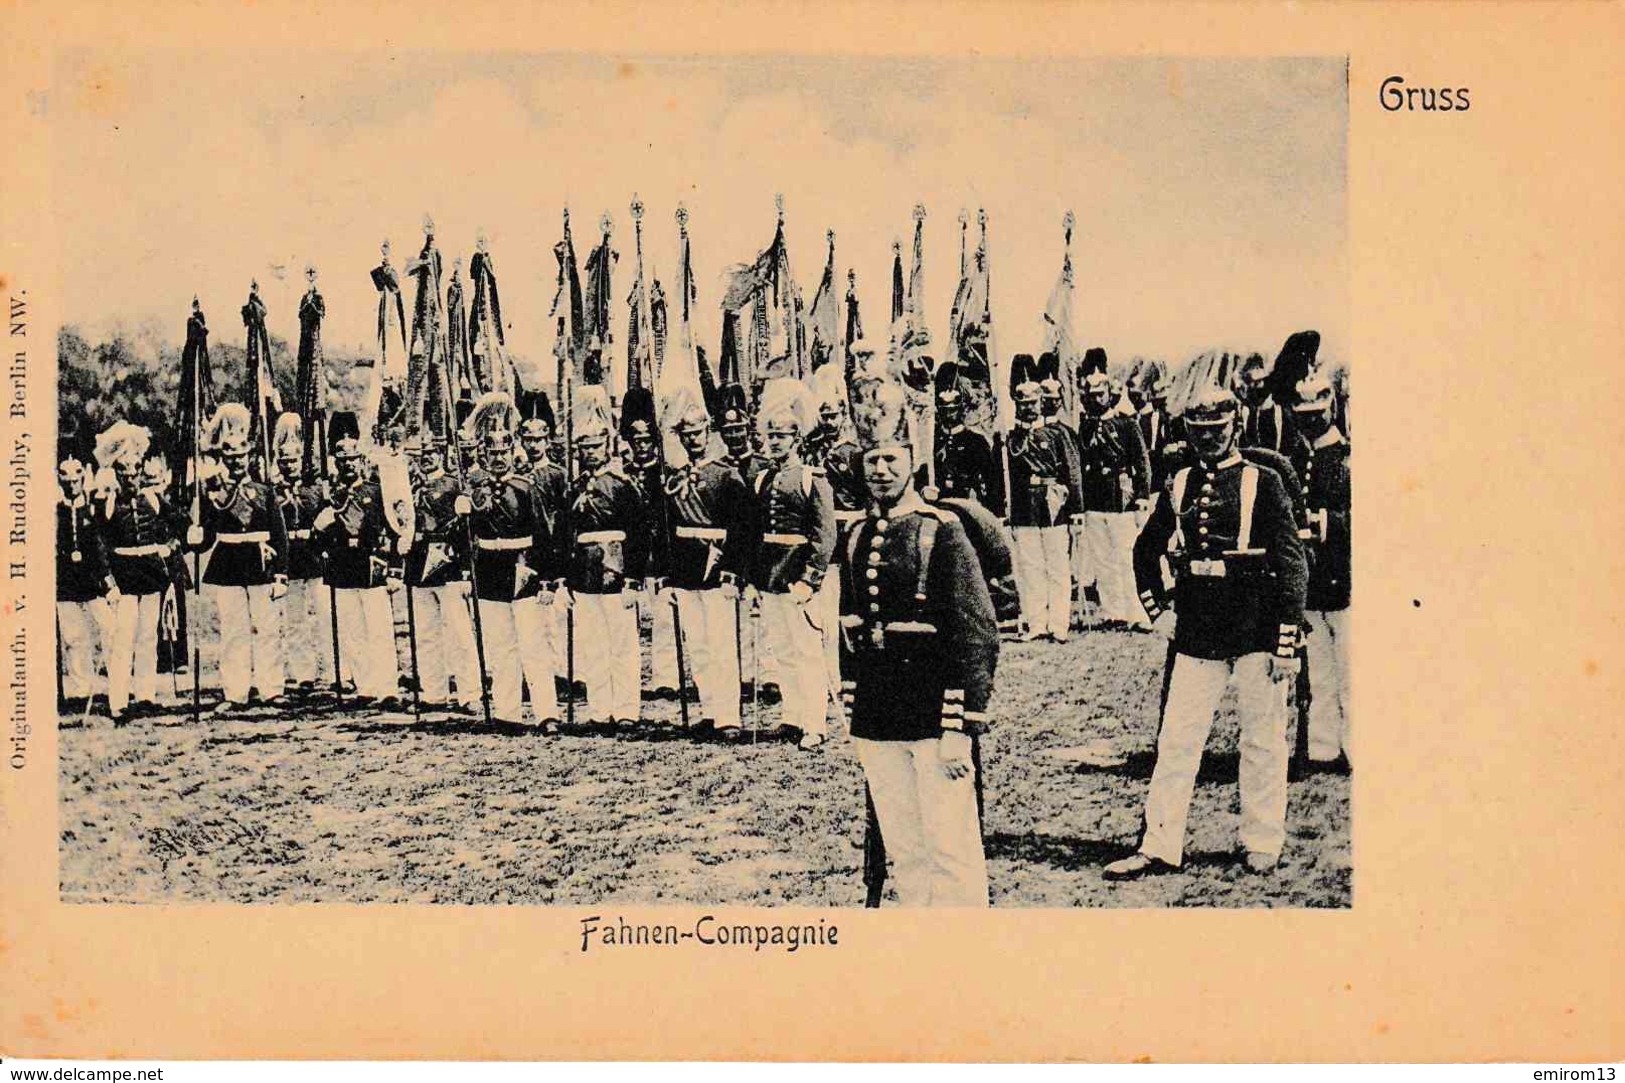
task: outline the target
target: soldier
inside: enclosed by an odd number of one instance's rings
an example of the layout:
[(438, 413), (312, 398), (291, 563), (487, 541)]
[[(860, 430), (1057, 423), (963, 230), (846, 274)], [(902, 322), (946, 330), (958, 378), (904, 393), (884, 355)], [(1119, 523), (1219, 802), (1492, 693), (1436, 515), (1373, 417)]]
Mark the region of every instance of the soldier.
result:
[(65, 423), (59, 441), (61, 459), (58, 472), (61, 486), (57, 508), (57, 573), (56, 610), (62, 669), (60, 712), (71, 713), (83, 710), (94, 691), (97, 650), (106, 658), (111, 607), (117, 607), (119, 588), (112, 576), (99, 524), (88, 490), (88, 472), (71, 426)]
[[(1171, 435), (1170, 422), (1166, 407), (1167, 397), (1167, 385), (1162, 363), (1153, 361), (1148, 364), (1141, 377), (1140, 390), (1142, 401), (1138, 414), (1142, 442), (1147, 454), (1151, 472), (1149, 490), (1152, 495), (1163, 491), (1168, 471), (1164, 463), (1164, 449), (1175, 438)], [(1142, 528), (1149, 515), (1149, 500), (1146, 507), (1137, 513), (1137, 522)]]
[(943, 499), (971, 499), (985, 507), (1002, 513), (1003, 504), (1001, 471), (995, 460), (991, 444), (987, 438), (964, 424), (965, 401), (957, 362), (943, 361), (934, 372), (936, 421), (935, 436), (935, 488)]
[(1248, 422), (1243, 431), (1243, 446), (1266, 448), (1287, 455), (1297, 442), (1292, 411), (1288, 409), (1294, 400), (1296, 386), (1314, 370), (1320, 342), (1319, 332), (1307, 330), (1294, 333), (1288, 337), (1272, 366), (1266, 368), (1260, 355), (1250, 356), (1242, 375), (1253, 401)]
[(167, 560), (177, 547), (170, 510), (162, 498), (141, 488), (141, 468), (151, 442), (148, 429), (118, 421), (98, 436), (95, 457), (100, 468), (93, 495), (117, 593), (108, 593), (113, 612), (109, 668), (109, 706), (115, 726), (127, 722), (131, 701), (150, 704), (156, 701), (156, 653), (162, 597), (170, 582)]
[(1286, 697), (1298, 669), (1297, 651), (1306, 571), (1288, 496), (1275, 472), (1246, 461), (1236, 449), (1238, 404), (1230, 391), (1212, 385), (1198, 391), (1182, 416), (1198, 462), (1177, 472), (1170, 494), (1158, 502), (1135, 547), (1135, 568), (1144, 606), (1155, 618), (1167, 602), (1158, 560), (1166, 550), (1175, 569), (1175, 653), (1145, 812), (1145, 829), (1137, 853), (1105, 867), (1108, 879), (1126, 879), (1179, 867), (1182, 862), (1187, 814), (1207, 737), (1228, 684), (1235, 681), (1240, 722), (1240, 837), (1248, 870), (1262, 874), (1276, 868), (1284, 841), (1287, 788)]
[(971, 735), (985, 730), (998, 653), (998, 636), (992, 605), (975, 552), (956, 514), (924, 503), (911, 482), (915, 470), (901, 387), (887, 383), (858, 411), (858, 432), (871, 507), (847, 539), (841, 620), (852, 731), (885, 846), (895, 865), (899, 902), (905, 906), (987, 906), (988, 881), (978, 813)]
[(393, 545), (379, 482), (371, 475), (361, 443), (359, 422), (354, 414), (334, 413), (330, 420), (329, 439), (336, 472), (335, 484), (313, 521), (313, 530), (326, 555), (325, 581), (335, 592), (342, 647), (338, 663), (342, 673), (347, 666), (361, 706), (375, 705), (387, 709), (398, 709), (398, 657), (395, 649), (393, 615), (386, 578)]
[[(491, 711), (498, 721), (522, 723), (522, 687), (524, 651), (518, 612), (540, 588), (538, 571), (530, 566), (539, 533), (530, 477), (514, 471), (515, 441), (518, 417), (511, 398), (504, 392), (488, 392), (477, 401), (467, 423), (479, 442), (481, 465), (468, 476), (469, 498), (466, 504), (475, 541), (475, 575), (486, 666), (491, 680)], [(533, 704), (540, 722), (551, 716), (541, 692), (532, 687)], [(545, 686), (551, 691), (551, 672)]]
[(1348, 667), (1348, 616), (1351, 589), (1350, 444), (1333, 420), (1334, 388), (1325, 375), (1314, 373), (1299, 384), (1295, 393), (1292, 456), (1307, 509), (1306, 545), (1315, 556), (1310, 565), (1305, 614), (1309, 630), (1306, 642), (1311, 689), (1308, 724), (1308, 753), (1311, 764), (1334, 766), (1340, 754), (1345, 764), (1352, 761), (1345, 696)]
[(779, 378), (765, 385), (756, 420), (769, 466), (754, 481), (760, 533), (750, 578), (760, 598), (764, 653), (773, 655), (781, 678), (783, 728), (800, 733), (800, 748), (816, 749), (826, 741), (826, 689), (818, 611), (811, 605), (822, 584), (835, 543), (833, 498), (827, 480), (800, 461), (798, 450), (807, 429), (807, 391), (800, 381)]
[(322, 486), (314, 480), (314, 460), (308, 478), (303, 461), (302, 423), (298, 414), (286, 411), (277, 420), (273, 444), (278, 472), (277, 496), (288, 540), (287, 589), (278, 621), (283, 635), (282, 656), (285, 662), (287, 679), (297, 694), (309, 694), (331, 680), (331, 658), (328, 648), (331, 621), (329, 592), (322, 580), (322, 554), (313, 532), (313, 523), (324, 502)]
[(1150, 630), (1146, 614), (1139, 603), (1133, 575), (1132, 550), (1137, 531), (1136, 512), (1148, 503), (1150, 467), (1135, 416), (1117, 411), (1117, 401), (1106, 373), (1098, 370), (1085, 377), (1079, 434), (1081, 455), (1083, 504), (1085, 510), (1084, 543), (1088, 551), (1087, 565), (1094, 572), (1099, 598), (1099, 616), (1108, 625), (1125, 625), (1138, 630)]
[(218, 616), (220, 641), (220, 671), (223, 699), (215, 710), (220, 713), (247, 705), (254, 698), (280, 703), (284, 677), (275, 605), (286, 593), (286, 563), (288, 542), (277, 498), (269, 485), (248, 477), (250, 422), (249, 408), (237, 403), (222, 404), (210, 422), (207, 446), (218, 459), (218, 470), (206, 470), (201, 523), (188, 532), (188, 545), (201, 552), (207, 548), (201, 591), (210, 598)]
[(1075, 445), (1063, 430), (1047, 425), (1041, 412), (1040, 372), (1031, 355), (1019, 354), (1012, 361), (1011, 382), (1016, 424), (1007, 441), (1011, 492), (1010, 520), (1017, 550), (1017, 577), (1027, 629), (1024, 639), (1031, 641), (1045, 635), (1062, 644), (1069, 639), (1072, 588), (1069, 561), (1069, 517), (1082, 507)]
[(532, 711), (545, 727), (554, 727), (559, 720), (558, 701), (560, 693), (571, 694), (562, 687), (566, 670), (563, 607), (558, 585), (566, 576), (561, 537), (569, 486), (563, 467), (550, 461), (554, 415), (547, 395), (540, 391), (527, 394), (527, 404), (521, 407), (520, 441), (525, 455), (536, 522), (536, 540), (529, 557), (529, 566), (535, 573), (535, 588), (515, 602), (515, 620), (520, 633), (521, 662), (529, 688)]
[[(188, 673), (186, 631), (184, 618), (185, 606), (182, 596), (191, 585), (190, 575), (182, 548), (177, 546), (165, 560), (169, 580), (160, 602), (158, 672)], [(160, 453), (150, 453), (143, 462), (141, 474), (141, 492), (160, 502), (165, 509), (170, 525), (170, 537), (184, 537), (188, 522), (185, 511), (171, 498), (173, 474), (166, 458)]]
[(830, 703), (839, 711), (841, 683), (838, 626), (841, 579), (838, 564), (842, 550), (841, 539), (846, 530), (862, 518), (868, 500), (862, 477), (861, 454), (848, 429), (848, 393), (842, 366), (827, 363), (815, 373), (810, 385), (818, 420), (803, 443), (802, 458), (808, 465), (821, 472), (830, 486), (836, 524), (836, 542), (830, 564), (813, 605), (822, 636), (825, 675)]
[(751, 493), (737, 471), (707, 454), (710, 426), (704, 407), (688, 389), (680, 387), (662, 405), (662, 416), (681, 442), (687, 461), (666, 471), (662, 494), (671, 535), (659, 569), (667, 585), (666, 597), (676, 599), (685, 662), (698, 693), (700, 727), (713, 726), (729, 741), (740, 734), (739, 590), (751, 556)]
[[(407, 445), (417, 462), (414, 490), (414, 535), (404, 563), (405, 588), (411, 590), (418, 642), (419, 690), (422, 708), (470, 714), (482, 703), (480, 677), (469, 604), (467, 533), (457, 509), (463, 486), (445, 470), (446, 438), (426, 427), (422, 435)], [(455, 681), (455, 703), (448, 681)]]
[(641, 621), (646, 618), (650, 627), (650, 679), (652, 699), (676, 700), (680, 692), (673, 615), (670, 605), (661, 603), (657, 597), (658, 585), (651, 577), (663, 561), (668, 529), (664, 516), (664, 466), (654, 398), (645, 387), (629, 388), (621, 405), (620, 432), (625, 451), (622, 469), (637, 487), (643, 507), (649, 511), (644, 520), (646, 535), (640, 546), (649, 556), (649, 579), (637, 596)]
[(639, 715), (640, 656), (635, 594), (647, 571), (647, 512), (638, 487), (610, 456), (610, 416), (604, 387), (593, 384), (580, 390), (574, 412), (574, 434), (579, 465), (569, 497), (568, 602), (576, 610), (576, 674), (587, 685), (587, 723), (600, 725), (635, 724)]
[(752, 442), (752, 421), (744, 388), (736, 383), (728, 383), (719, 388), (716, 421), (718, 433), (726, 451), (720, 461), (736, 470), (753, 492), (756, 478), (769, 465), (764, 456), (754, 449)]

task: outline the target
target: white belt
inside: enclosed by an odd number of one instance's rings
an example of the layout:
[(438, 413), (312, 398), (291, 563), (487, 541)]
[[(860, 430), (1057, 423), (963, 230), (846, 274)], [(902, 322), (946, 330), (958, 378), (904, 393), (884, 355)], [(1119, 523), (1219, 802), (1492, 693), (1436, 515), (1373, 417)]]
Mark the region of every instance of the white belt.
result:
[(309, 529), (300, 529), (287, 532), (290, 540), (307, 540), (311, 538), (313, 532)]
[(583, 533), (577, 536), (576, 540), (577, 544), (604, 544), (616, 542), (625, 542), (625, 531), (613, 530), (603, 530)]
[(216, 541), (223, 544), (252, 544), (267, 543), (271, 540), (269, 531), (253, 531), (238, 533), (221, 533), (216, 535)]
[(763, 543), (788, 546), (796, 546), (807, 544), (808, 539), (802, 534), (791, 534), (770, 533), (762, 535)]
[(933, 633), (937, 631), (935, 625), (926, 622), (912, 621), (888, 622), (880, 626), (887, 632), (918, 633)]
[(165, 546), (161, 544), (148, 544), (134, 547), (115, 547), (113, 551), (114, 555), (124, 557), (162, 556), (165, 552)]
[(674, 532), (677, 538), (702, 540), (707, 541), (725, 541), (727, 536), (727, 531), (721, 528), (690, 526), (679, 525), (675, 527)]
[(1191, 575), (1220, 578), (1225, 577), (1226, 569), (1224, 560), (1220, 559), (1209, 560), (1201, 559), (1194, 559), (1189, 562)]
[(860, 510), (851, 510), (837, 509), (834, 513), (835, 521), (845, 523), (854, 522), (864, 518), (866, 513)]
[(493, 538), (477, 538), (477, 547), (482, 550), (493, 551), (506, 551), (528, 549), (533, 545), (533, 538), (529, 536), (521, 537)]

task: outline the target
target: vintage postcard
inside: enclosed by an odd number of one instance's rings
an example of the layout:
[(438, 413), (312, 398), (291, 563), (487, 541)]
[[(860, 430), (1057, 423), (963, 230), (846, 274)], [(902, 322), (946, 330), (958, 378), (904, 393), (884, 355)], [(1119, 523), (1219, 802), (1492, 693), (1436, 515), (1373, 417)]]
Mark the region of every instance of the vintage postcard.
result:
[(8, 140), (0, 280), (7, 304), (8, 678), (0, 890), (1, 1052), (30, 1057), (847, 1060), (1609, 1060), (1620, 1056), (1617, 657), (1617, 488), (1603, 480), (1620, 397), (1622, 21), (1618, 6), (1064, 5), (446, 7), (289, 4), (120, 8), (15, 4), (2, 14)]

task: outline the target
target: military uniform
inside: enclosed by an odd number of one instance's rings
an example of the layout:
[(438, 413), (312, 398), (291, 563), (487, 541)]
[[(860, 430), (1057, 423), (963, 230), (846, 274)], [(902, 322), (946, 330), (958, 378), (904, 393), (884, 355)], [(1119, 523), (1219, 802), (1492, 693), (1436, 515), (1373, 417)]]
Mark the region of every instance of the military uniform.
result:
[[(475, 568), (486, 664), (491, 680), (492, 716), (504, 721), (522, 722), (522, 681), (527, 650), (523, 644), (522, 621), (533, 633), (536, 629), (528, 614), (541, 587), (541, 571), (533, 567), (539, 532), (538, 514), (530, 477), (507, 470), (499, 475), (484, 467), (471, 473), (468, 479), (472, 507), (471, 522), (475, 543)], [(552, 669), (544, 641), (535, 657), (547, 659), (545, 689), (532, 686), (533, 705), (540, 720), (554, 714), (545, 706), (552, 693)]]
[(330, 592), (323, 581), (323, 553), (313, 525), (325, 501), (320, 483), (305, 482), (296, 472), (279, 480), (278, 498), (288, 540), (287, 561), (288, 592), (281, 601), (280, 623), (287, 679), (304, 687), (332, 681)]
[[(851, 730), (888, 856), (894, 861), (899, 902), (906, 906), (987, 906), (988, 880), (978, 816), (977, 786), (970, 742), (954, 743), (953, 733), (976, 734), (986, 729), (998, 652), (997, 622), (976, 553), (955, 512), (926, 504), (906, 483), (899, 497), (875, 503), (845, 541), (841, 625)], [(882, 386), (858, 422), (864, 447), (907, 447), (901, 389)]]
[(270, 486), (245, 478), (228, 483), (219, 493), (206, 493), (202, 505), (203, 546), (208, 547), (201, 589), (212, 600), (219, 618), (221, 683), (225, 700), (236, 705), (246, 703), (255, 689), (265, 699), (280, 696), (285, 676), (273, 590), (285, 583), (288, 542), (277, 499)]
[[(115, 718), (123, 715), (131, 700), (150, 703), (156, 700), (157, 639), (163, 594), (170, 584), (169, 557), (177, 546), (169, 504), (156, 492), (138, 490), (122, 481), (98, 497), (100, 529), (108, 552), (109, 568), (119, 592), (113, 607), (111, 643), (109, 654), (109, 706)], [(118, 422), (124, 433), (118, 438), (126, 450), (110, 452), (115, 458), (122, 454), (143, 458), (149, 439), (144, 429)], [(99, 441), (97, 460), (112, 461), (103, 456)]]
[(942, 498), (971, 499), (996, 512), (1003, 511), (1002, 473), (994, 455), (992, 443), (980, 433), (960, 424), (952, 427), (939, 427), (936, 434), (935, 465), (934, 469), (936, 487)]
[(1093, 572), (1099, 597), (1099, 615), (1103, 620), (1143, 627), (1148, 623), (1135, 589), (1131, 551), (1139, 528), (1136, 513), (1140, 504), (1150, 498), (1150, 466), (1135, 417), (1109, 412), (1102, 416), (1085, 416), (1080, 420), (1081, 484), (1084, 512), (1084, 543), (1088, 553), (1087, 567)]
[(438, 463), (421, 478), (414, 494), (414, 534), (404, 565), (404, 585), (411, 590), (418, 642), (419, 695), (431, 706), (451, 702), (450, 680), (456, 683), (455, 701), (472, 710), (481, 702), (480, 675), (470, 609), (467, 532), (456, 508), (463, 491), (461, 484)]
[[(840, 424), (819, 424), (804, 443), (803, 461), (821, 471), (830, 487), (836, 525), (836, 541), (829, 568), (812, 603), (817, 623), (822, 631), (823, 656), (826, 685), (831, 703), (839, 705), (841, 681), (838, 623), (840, 608), (840, 562), (843, 558), (841, 539), (862, 518), (868, 499), (862, 476), (862, 452)], [(840, 386), (841, 368), (827, 365), (818, 374), (828, 373), (831, 379), (826, 382)], [(844, 386), (838, 399), (844, 411)]]
[[(94, 507), (81, 483), (73, 494), (62, 493), (57, 504), (57, 569), (56, 612), (62, 664), (62, 693), (69, 701), (86, 699), (94, 692), (97, 649), (106, 657), (110, 625), (109, 592), (116, 606), (117, 596)], [(82, 467), (76, 459), (70, 461), (82, 478)]]
[(335, 592), (341, 645), (339, 666), (343, 677), (346, 667), (359, 695), (375, 699), (392, 699), (398, 692), (399, 662), (395, 646), (393, 612), (385, 580), (393, 543), (379, 482), (363, 475), (348, 483), (335, 484), (317, 520), (315, 537), (326, 553), (325, 581)]
[(1061, 641), (1068, 637), (1071, 616), (1072, 570), (1070, 566), (1069, 527), (1072, 515), (1081, 513), (1075, 447), (1063, 429), (1038, 421), (1018, 425), (1007, 439), (1010, 479), (1010, 521), (1016, 545), (1018, 582), (1022, 609), (1031, 637), (1047, 633)]
[[(1332, 426), (1313, 439), (1301, 432), (1292, 450), (1307, 511), (1304, 543), (1314, 557), (1310, 565), (1305, 610), (1309, 632), (1306, 643), (1311, 694), (1308, 725), (1308, 750), (1311, 761), (1333, 762), (1341, 752), (1350, 761), (1349, 717), (1345, 700), (1348, 669), (1348, 615), (1351, 591), (1351, 490), (1348, 441), (1338, 427)], [(1313, 386), (1323, 388), (1325, 405), (1318, 408), (1330, 411), (1330, 385), (1318, 378)]]
[(593, 472), (577, 475), (569, 495), (571, 537), (568, 550), (567, 579), (576, 611), (576, 676), (587, 685), (587, 710), (590, 721), (634, 721), (639, 717), (640, 663), (635, 587), (648, 572), (647, 509), (638, 486), (612, 460)]
[[(1287, 680), (1281, 679), (1275, 659), (1296, 660), (1306, 569), (1290, 501), (1277, 474), (1244, 459), (1233, 446), (1218, 462), (1184, 467), (1175, 475), (1171, 492), (1159, 499), (1134, 548), (1135, 571), (1143, 605), (1154, 618), (1168, 603), (1159, 560), (1167, 553), (1174, 568), (1175, 654), (1147, 804), (1140, 859), (1176, 866), (1182, 862), (1186, 822), (1195, 780), (1215, 712), (1229, 682), (1236, 682), (1241, 720), (1241, 842), (1258, 868), (1273, 867), (1285, 840)], [(1235, 399), (1217, 390), (1196, 403), (1202, 424), (1235, 424)]]
[[(650, 626), (650, 685), (655, 692), (675, 695), (680, 685), (676, 654), (675, 623), (670, 605), (661, 602), (654, 591), (641, 591), (636, 602)], [(657, 457), (646, 463), (630, 462), (625, 465), (625, 473), (636, 485), (642, 503), (648, 512), (644, 519), (646, 535), (641, 547), (649, 556), (649, 572), (655, 575), (661, 564), (669, 527), (662, 518), (664, 475), (665, 468)]]

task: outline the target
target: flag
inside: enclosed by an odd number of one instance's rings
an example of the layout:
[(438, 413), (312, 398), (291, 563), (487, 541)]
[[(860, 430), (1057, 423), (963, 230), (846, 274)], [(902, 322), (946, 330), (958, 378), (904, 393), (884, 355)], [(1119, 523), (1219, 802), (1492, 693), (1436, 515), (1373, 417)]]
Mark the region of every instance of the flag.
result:
[(839, 306), (835, 292), (834, 274), (835, 250), (835, 235), (833, 229), (826, 232), (828, 247), (826, 264), (810, 310), (810, 327), (811, 341), (809, 353), (811, 368), (815, 372), (834, 358), (836, 345), (839, 340)]
[[(584, 295), (576, 302), (580, 307), (573, 311), (576, 345), (575, 362), (582, 383), (599, 384), (606, 381), (605, 361), (613, 341), (611, 324), (612, 272), (619, 255), (611, 246), (612, 220), (606, 213), (600, 220), (601, 241), (589, 254), (585, 266), (587, 280)], [(579, 297), (580, 284), (577, 280), (572, 297)]]
[[(679, 263), (677, 285), (677, 326), (675, 340), (661, 351), (661, 360), (656, 379), (657, 401), (663, 403), (679, 393), (692, 394), (695, 401), (705, 403), (709, 412), (713, 404), (716, 389), (696, 340), (694, 325), (695, 305), (698, 295), (693, 273), (687, 209), (680, 205), (675, 215), (679, 228)], [(665, 344), (668, 315), (663, 295), (656, 310), (658, 318), (657, 343)]]
[(751, 263), (730, 267), (722, 307), (724, 314), (750, 309), (750, 324), (743, 343), (739, 343), (742, 382), (749, 389), (778, 376), (805, 379), (807, 372), (807, 341), (802, 297), (794, 282), (784, 237), (783, 197), (776, 199), (778, 214), (776, 232), (770, 245)]
[(251, 284), (250, 296), (240, 311), (247, 332), (246, 359), (250, 387), (254, 390), (251, 402), (251, 441), (257, 443), (261, 450), (262, 479), (268, 483), (272, 480), (270, 445), (270, 426), (281, 411), (280, 397), (275, 387), (271, 370), (270, 345), (265, 322), (268, 309), (259, 295), (258, 283), (254, 280)]
[(198, 298), (194, 297), (186, 326), (185, 342), (182, 353), (180, 385), (178, 393), (177, 432), (189, 441), (184, 468), (174, 472), (177, 488), (177, 499), (183, 502), (188, 498), (184, 490), (197, 484), (202, 423), (215, 411), (217, 399), (208, 352), (208, 329)]
[(862, 323), (855, 285), (855, 270), (849, 268), (847, 275), (846, 314), (847, 318), (844, 337), (845, 369), (849, 398), (856, 373), (856, 361), (852, 351), (853, 344), (863, 337)]
[(609, 382), (612, 399), (622, 399), (628, 389), (639, 388), (652, 391), (659, 366), (653, 316), (653, 300), (644, 266), (641, 225), (644, 205), (635, 195), (630, 210), (634, 222), (636, 275), (632, 289), (627, 299), (629, 310), (626, 371), (623, 383), (612, 375)]
[[(554, 248), (558, 266), (556, 292), (548, 315), (556, 321), (555, 353), (557, 368), (555, 401), (560, 404), (562, 427), (565, 444), (565, 469), (568, 475), (572, 464), (573, 417), (576, 385), (588, 382), (578, 370), (582, 363), (585, 345), (582, 327), (584, 320), (584, 301), (573, 243), (569, 212), (567, 207), (563, 213), (563, 238)], [(608, 250), (608, 219), (606, 215), (602, 223), (605, 231), (601, 249)]]
[(1077, 382), (1078, 352), (1073, 331), (1073, 315), (1074, 274), (1071, 253), (1071, 242), (1075, 219), (1069, 210), (1063, 218), (1065, 244), (1061, 271), (1048, 299), (1043, 316), (1043, 352), (1054, 352), (1059, 359), (1059, 378), (1062, 385), (1063, 416), (1075, 416), (1078, 406)]

